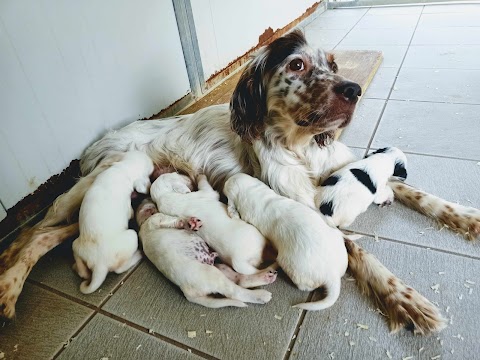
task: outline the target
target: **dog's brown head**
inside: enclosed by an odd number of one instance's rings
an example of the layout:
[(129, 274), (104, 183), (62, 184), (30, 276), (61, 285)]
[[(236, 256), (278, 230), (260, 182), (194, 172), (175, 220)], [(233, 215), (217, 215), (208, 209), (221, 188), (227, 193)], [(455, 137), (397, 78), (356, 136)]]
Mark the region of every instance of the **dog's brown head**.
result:
[(345, 127), (351, 120), (361, 89), (359, 85), (336, 74), (337, 68), (333, 55), (322, 50), (314, 50), (309, 47), (302, 32), (296, 31), (274, 41), (269, 45), (261, 50), (244, 71), (232, 96), (230, 104), (232, 129), (244, 140), (249, 142), (260, 137), (268, 127), (274, 131), (276, 137), (288, 137), (300, 134), (318, 137), (319, 141), (331, 134), (337, 129)]

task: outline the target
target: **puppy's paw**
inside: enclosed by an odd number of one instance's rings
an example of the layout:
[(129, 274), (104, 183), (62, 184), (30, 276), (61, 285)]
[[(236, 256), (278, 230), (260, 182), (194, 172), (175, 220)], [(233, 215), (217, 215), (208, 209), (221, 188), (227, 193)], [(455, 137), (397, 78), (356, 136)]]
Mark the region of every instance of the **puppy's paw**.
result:
[(202, 226), (203, 225), (201, 220), (195, 217), (191, 217), (188, 221), (188, 229), (192, 230), (193, 231), (198, 231)]
[(262, 304), (268, 303), (271, 299), (272, 298), (272, 294), (268, 291), (262, 289), (258, 289), (256, 290), (251, 290), (254, 294), (255, 298), (253, 302), (255, 303)]
[(273, 270), (270, 270), (263, 275), (263, 276), (265, 280), (266, 284), (270, 284), (274, 282), (276, 280), (277, 276), (277, 271)]
[(387, 206), (391, 206), (393, 203), (393, 199), (389, 200), (391, 199), (388, 199), (386, 200), (382, 203), (378, 204), (378, 206), (382, 208), (383, 207)]

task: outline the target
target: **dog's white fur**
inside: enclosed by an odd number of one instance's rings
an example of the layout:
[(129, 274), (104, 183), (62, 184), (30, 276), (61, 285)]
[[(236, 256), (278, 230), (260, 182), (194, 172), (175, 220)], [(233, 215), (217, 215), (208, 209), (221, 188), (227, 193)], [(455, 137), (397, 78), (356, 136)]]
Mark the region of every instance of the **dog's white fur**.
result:
[(237, 272), (243, 274), (253, 274), (258, 272), (258, 266), (263, 262), (262, 253), (267, 244), (265, 237), (253, 226), (239, 219), (233, 219), (228, 216), (226, 205), (219, 201), (219, 194), (210, 185), (204, 174), (197, 177), (198, 191), (191, 192), (192, 185), (190, 179), (186, 176), (175, 173), (162, 174), (151, 186), (151, 196), (157, 205), (159, 211), (172, 216), (187, 217), (196, 216), (202, 220), (203, 225), (198, 234), (218, 253), (221, 260), (231, 266)]
[(97, 176), (90, 188), (86, 193), (80, 208), (79, 221), (80, 236), (74, 241), (72, 246), (75, 260), (74, 268), (80, 276), (85, 279), (80, 286), (80, 291), (85, 294), (94, 292), (101, 286), (109, 271), (121, 273), (129, 269), (141, 259), (141, 254), (138, 250), (138, 239), (135, 231), (128, 229), (128, 223), (133, 214), (133, 210), (131, 206), (131, 195), (134, 190), (141, 193), (148, 193), (150, 185), (149, 175), (153, 172), (154, 167), (150, 158), (142, 152), (132, 151), (125, 154), (122, 160), (117, 162)]
[[(136, 215), (137, 223), (141, 226), (139, 234), (146, 255), (165, 276), (179, 287), (189, 301), (211, 308), (217, 308), (230, 306), (239, 307), (246, 307), (246, 302), (264, 304), (271, 300), (271, 293), (263, 289), (251, 290), (246, 289), (236, 284), (225, 275), (223, 271), (214, 266), (210, 260), (203, 262), (198, 257), (204, 257), (207, 246), (197, 233), (184, 229), (190, 219), (171, 216), (156, 212), (154, 203), (147, 199), (138, 207)], [(249, 285), (257, 286), (266, 284), (274, 281), (276, 277), (273, 273), (267, 276), (257, 274), (244, 281), (249, 281)], [(208, 295), (213, 294), (223, 294), (226, 298), (215, 298)], [(235, 276), (230, 268), (224, 269), (231, 276)]]
[[(349, 164), (334, 173), (321, 184), (317, 189), (317, 194), (315, 198), (316, 206), (323, 215), (327, 223), (333, 227), (345, 227), (350, 225), (361, 213), (365, 212), (372, 202), (381, 206), (390, 205), (394, 200), (394, 193), (388, 183), (391, 176), (400, 176), (400, 173), (396, 174), (395, 171), (399, 168), (403, 170), (402, 176), (406, 176), (406, 172), (405, 167), (407, 162), (405, 154), (397, 148), (389, 147), (369, 155), (364, 159)], [(371, 182), (371, 190), (357, 178), (351, 171), (359, 170), (368, 178), (364, 181)]]
[(244, 220), (258, 228), (273, 244), (278, 251), (277, 262), (294, 283), (300, 290), (309, 291), (325, 286), (327, 293), (325, 298), (317, 302), (303, 303), (294, 306), (307, 310), (321, 310), (332, 306), (336, 301), (340, 293), (341, 278), (345, 273), (348, 263), (348, 257), (344, 242), (344, 234), (337, 229), (332, 228), (327, 225), (316, 211), (300, 203), (277, 194), (261, 181), (245, 174), (236, 174), (225, 183), (224, 192), (228, 199), (228, 209), (232, 217), (240, 216)]

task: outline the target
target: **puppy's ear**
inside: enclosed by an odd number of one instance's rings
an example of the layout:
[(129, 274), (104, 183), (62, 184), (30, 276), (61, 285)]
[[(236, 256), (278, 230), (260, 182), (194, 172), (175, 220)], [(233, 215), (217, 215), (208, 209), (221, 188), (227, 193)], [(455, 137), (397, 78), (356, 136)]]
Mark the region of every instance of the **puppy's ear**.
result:
[(149, 178), (146, 178), (142, 179), (137, 179), (134, 183), (134, 189), (139, 193), (144, 194), (148, 194), (151, 186), (150, 180)]
[(266, 95), (266, 90), (264, 82), (264, 71), (268, 52), (265, 48), (247, 67), (244, 71), (234, 91), (230, 102), (231, 118), (231, 129), (235, 132), (245, 141), (251, 143), (254, 139), (258, 138), (264, 129), (264, 118), (267, 114)]
[(402, 180), (402, 181), (406, 180), (407, 176), (407, 171), (405, 167), (405, 164), (401, 161), (397, 161), (395, 164), (394, 173), (393, 171), (393, 176), (395, 176)]
[(190, 193), (191, 191), (190, 189), (185, 183), (181, 182), (177, 182), (172, 185), (172, 187), (173, 191), (177, 193), (184, 194)]
[(327, 56), (326, 56), (329, 66), (334, 73), (337, 73), (338, 69), (338, 66), (335, 60), (334, 54), (330, 53), (327, 53)]

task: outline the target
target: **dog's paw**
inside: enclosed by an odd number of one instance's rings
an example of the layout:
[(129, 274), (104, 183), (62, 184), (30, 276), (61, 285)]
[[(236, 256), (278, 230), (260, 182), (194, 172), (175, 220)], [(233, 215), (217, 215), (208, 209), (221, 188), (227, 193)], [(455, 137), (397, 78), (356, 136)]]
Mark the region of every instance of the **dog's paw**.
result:
[(15, 315), (15, 306), (19, 296), (22, 290), (24, 281), (21, 274), (16, 272), (14, 268), (9, 268), (0, 278), (0, 318), (12, 319)]
[(195, 217), (191, 217), (188, 221), (188, 228), (193, 231), (198, 231), (202, 226), (203, 225), (201, 220)]
[(256, 298), (252, 302), (260, 304), (264, 304), (269, 302), (272, 298), (272, 294), (269, 291), (261, 289), (256, 289), (258, 290), (251, 290), (252, 293), (254, 293), (254, 297)]
[(480, 210), (471, 207), (467, 207), (455, 204), (445, 204), (439, 212), (438, 221), (447, 227), (459, 233), (469, 240), (474, 240), (480, 236)]
[(438, 308), (429, 301), (414, 289), (405, 285), (402, 281), (397, 280), (392, 285), (391, 292), (385, 296), (384, 305), (390, 330), (393, 334), (403, 328), (414, 330), (414, 334), (420, 334), (424, 335), (438, 332), (446, 327), (446, 321), (441, 314)]

